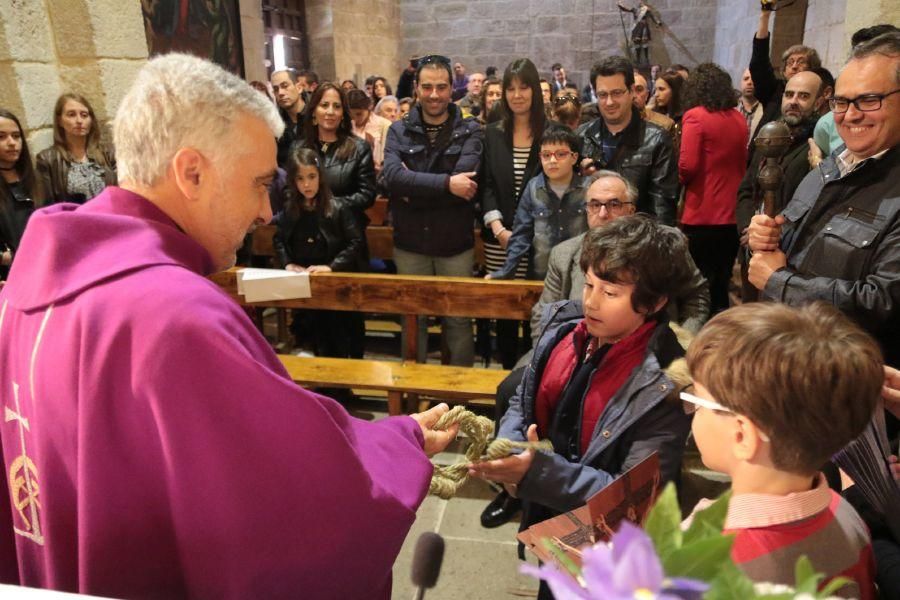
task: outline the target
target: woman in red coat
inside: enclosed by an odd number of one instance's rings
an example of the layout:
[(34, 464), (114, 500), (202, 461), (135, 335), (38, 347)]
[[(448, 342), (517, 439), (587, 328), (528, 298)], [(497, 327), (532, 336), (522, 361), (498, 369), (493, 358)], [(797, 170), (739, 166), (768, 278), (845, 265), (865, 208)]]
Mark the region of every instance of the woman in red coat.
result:
[(712, 315), (729, 307), (728, 287), (739, 244), (735, 215), (737, 189), (745, 172), (748, 130), (745, 119), (736, 109), (737, 94), (727, 73), (717, 65), (705, 62), (694, 70), (686, 83), (685, 103), (688, 108), (682, 118), (682, 135), (679, 160), (679, 178), (685, 189), (685, 203), (681, 221), (683, 231), (687, 235), (691, 254), (699, 269), (709, 282)]

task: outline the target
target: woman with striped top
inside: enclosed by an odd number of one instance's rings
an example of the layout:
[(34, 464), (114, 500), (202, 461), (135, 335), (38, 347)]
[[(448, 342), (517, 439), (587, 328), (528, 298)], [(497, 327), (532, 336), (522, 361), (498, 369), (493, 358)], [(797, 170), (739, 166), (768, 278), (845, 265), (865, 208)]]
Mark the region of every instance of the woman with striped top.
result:
[[(483, 156), (483, 177), (482, 196), (483, 224), (482, 233), (487, 271), (491, 272), (503, 266), (516, 210), (521, 194), (529, 180), (541, 171), (539, 157), (541, 137), (547, 124), (540, 85), (540, 77), (534, 64), (525, 57), (512, 62), (504, 72), (502, 96), (500, 103), (501, 120), (486, 126)], [(512, 369), (520, 353), (518, 339), (519, 321), (497, 321), (498, 348), (504, 368)], [(524, 260), (516, 271), (516, 278), (525, 278), (528, 265)], [(526, 344), (529, 337), (526, 333)]]

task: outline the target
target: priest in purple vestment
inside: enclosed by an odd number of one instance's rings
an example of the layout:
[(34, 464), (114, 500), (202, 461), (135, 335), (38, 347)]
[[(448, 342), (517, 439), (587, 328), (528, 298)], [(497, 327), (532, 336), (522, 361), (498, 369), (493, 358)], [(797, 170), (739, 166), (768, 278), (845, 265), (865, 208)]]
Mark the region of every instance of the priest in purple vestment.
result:
[(443, 449), (456, 433), (430, 429), (446, 405), (421, 414), (371, 423), (352, 418), (337, 402), (297, 387), (243, 311), (205, 276), (231, 265), (248, 229), (271, 218), (267, 191), (276, 169), (276, 143), (284, 127), (273, 104), (242, 81), (209, 62), (184, 55), (167, 55), (148, 62), (122, 101), (113, 126), (121, 187), (111, 187), (86, 205), (56, 205), (34, 213), (0, 297), (0, 436), (7, 501), (0, 503), (0, 582), (126, 598), (389, 598), (392, 565), (426, 492), (433, 469), (427, 456)]

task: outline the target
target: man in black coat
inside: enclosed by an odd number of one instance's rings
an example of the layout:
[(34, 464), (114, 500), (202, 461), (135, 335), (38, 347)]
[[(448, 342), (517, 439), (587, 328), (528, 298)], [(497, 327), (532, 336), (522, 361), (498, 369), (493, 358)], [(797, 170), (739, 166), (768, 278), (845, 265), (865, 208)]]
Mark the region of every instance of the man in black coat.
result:
[[(381, 178), (389, 196), (394, 230), (394, 260), (400, 274), (456, 276), (471, 277), (474, 260), (474, 199), (478, 188), (476, 181), (483, 147), (483, 133), (480, 124), (472, 117), (463, 117), (460, 108), (451, 102), (452, 76), (449, 59), (441, 56), (426, 56), (419, 60), (416, 75), (418, 103), (406, 116), (392, 125), (388, 132)], [(444, 318), (443, 326), (452, 365), (472, 366), (474, 359), (474, 343), (470, 318)], [(424, 327), (420, 327), (420, 358), (424, 358)]]

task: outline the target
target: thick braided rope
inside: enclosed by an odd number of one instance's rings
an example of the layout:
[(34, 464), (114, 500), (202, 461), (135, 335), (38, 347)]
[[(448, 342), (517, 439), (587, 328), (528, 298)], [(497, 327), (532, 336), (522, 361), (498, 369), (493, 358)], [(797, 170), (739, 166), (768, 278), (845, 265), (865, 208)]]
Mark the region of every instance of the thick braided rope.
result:
[(428, 493), (436, 495), (443, 499), (451, 499), (468, 478), (468, 464), (480, 460), (494, 460), (511, 455), (515, 449), (532, 449), (552, 452), (552, 444), (546, 440), (539, 442), (517, 442), (502, 438), (489, 441), (494, 432), (493, 420), (475, 414), (458, 405), (443, 415), (434, 426), (434, 430), (445, 430), (454, 424), (459, 423), (461, 432), (466, 434), (472, 440), (465, 454), (466, 461), (448, 466), (435, 466)]

